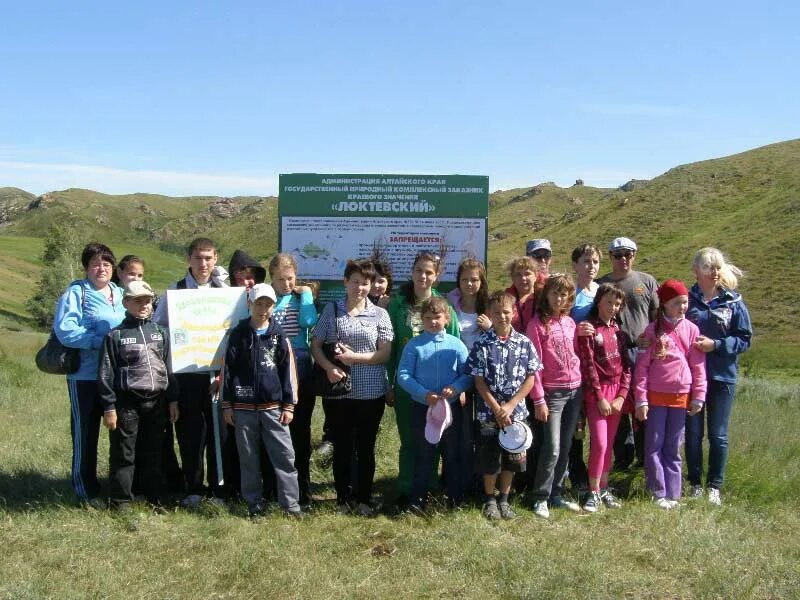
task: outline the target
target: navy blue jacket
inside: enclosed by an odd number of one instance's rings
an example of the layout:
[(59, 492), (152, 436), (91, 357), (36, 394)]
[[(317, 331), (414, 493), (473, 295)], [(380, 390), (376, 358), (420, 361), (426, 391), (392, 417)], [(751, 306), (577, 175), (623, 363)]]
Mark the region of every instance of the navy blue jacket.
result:
[(737, 383), (738, 355), (750, 347), (753, 332), (749, 312), (739, 293), (735, 291), (721, 288), (717, 297), (706, 304), (699, 286), (695, 284), (689, 292), (689, 305), (686, 317), (698, 327), (702, 335), (715, 340), (715, 350), (706, 354), (706, 373), (708, 379), (726, 383)]
[(230, 330), (224, 365), (224, 383), (222, 407), (243, 410), (268, 410), (276, 408), (292, 411), (297, 401), (297, 375), (291, 345), (280, 326), (270, 319), (266, 332), (260, 335), (251, 327), (249, 318), (242, 320)]

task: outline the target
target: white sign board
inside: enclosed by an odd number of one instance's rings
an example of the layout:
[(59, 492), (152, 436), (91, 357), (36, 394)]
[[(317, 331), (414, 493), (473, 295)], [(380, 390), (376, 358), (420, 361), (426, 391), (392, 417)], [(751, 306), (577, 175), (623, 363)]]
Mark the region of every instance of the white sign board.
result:
[(240, 287), (175, 290), (167, 290), (166, 297), (171, 347), (171, 365), (174, 373), (197, 373), (220, 370), (225, 348), (223, 341), (228, 330), (249, 315), (246, 301), (245, 288)]
[(349, 257), (369, 257), (376, 242), (383, 248), (384, 255), (394, 267), (396, 273), (410, 273), (414, 258), (421, 249), (437, 253), (443, 245), (448, 248), (441, 280), (455, 282), (458, 264), (465, 257), (486, 257), (486, 220), (481, 218), (467, 218), (341, 217), (285, 216), (282, 220), (282, 248), (296, 257), (299, 272), (309, 279), (340, 280)]

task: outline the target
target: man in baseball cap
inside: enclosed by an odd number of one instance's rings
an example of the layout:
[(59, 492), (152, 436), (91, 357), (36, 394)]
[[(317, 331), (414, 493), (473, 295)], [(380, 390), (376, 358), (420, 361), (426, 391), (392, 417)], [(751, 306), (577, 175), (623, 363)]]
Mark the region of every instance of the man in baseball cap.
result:
[[(631, 346), (627, 350), (627, 356), (632, 369), (636, 359), (636, 340), (644, 331), (648, 324), (657, 317), (659, 302), (657, 294), (658, 282), (649, 274), (634, 270), (633, 267), (639, 247), (632, 239), (623, 236), (614, 238), (607, 246), (613, 270), (596, 281), (600, 284), (613, 283), (623, 290), (626, 298), (625, 305), (620, 314), (622, 321), (621, 330), (628, 335)], [(624, 414), (619, 426), (614, 446), (615, 468), (627, 469), (636, 457), (643, 461), (643, 427), (637, 432), (635, 444), (630, 415)]]
[(530, 257), (535, 261), (538, 271), (547, 275), (549, 272), (549, 267), (552, 257), (552, 250), (550, 241), (548, 239), (541, 238), (527, 241), (525, 254)]

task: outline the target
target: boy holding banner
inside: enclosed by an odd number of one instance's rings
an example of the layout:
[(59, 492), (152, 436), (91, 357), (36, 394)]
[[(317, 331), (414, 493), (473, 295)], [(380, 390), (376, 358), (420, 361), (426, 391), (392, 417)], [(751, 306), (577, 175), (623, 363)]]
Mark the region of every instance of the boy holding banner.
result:
[[(179, 391), (179, 407), (181, 418), (175, 425), (187, 495), (181, 503), (184, 507), (195, 508), (210, 490), (213, 501), (220, 504), (231, 494), (228, 489), (219, 484), (221, 478), (215, 461), (214, 408), (209, 387), (209, 377), (207, 373), (176, 373)], [(228, 287), (223, 277), (218, 276), (219, 271), (215, 269), (218, 257), (214, 242), (206, 238), (197, 238), (191, 242), (187, 250), (188, 271), (185, 277), (170, 286), (168, 290), (198, 289)], [(229, 464), (236, 451), (234, 439), (229, 439), (223, 426), (220, 432), (220, 442), (224, 465)], [(162, 326), (169, 327), (167, 302), (159, 302), (153, 320)], [(208, 467), (208, 489), (204, 484), (204, 454)]]

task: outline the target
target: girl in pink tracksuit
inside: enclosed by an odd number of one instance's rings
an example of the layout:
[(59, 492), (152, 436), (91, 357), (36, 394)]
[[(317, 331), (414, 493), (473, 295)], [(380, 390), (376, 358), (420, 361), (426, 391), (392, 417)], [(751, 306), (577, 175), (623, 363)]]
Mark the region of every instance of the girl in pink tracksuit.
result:
[(623, 404), (629, 390), (631, 379), (631, 370), (625, 350), (629, 345), (628, 336), (620, 329), (617, 318), (625, 303), (625, 292), (612, 283), (604, 283), (598, 288), (588, 315), (588, 321), (594, 326), (594, 336), (580, 336), (576, 339), (583, 377), (584, 408), (589, 427), (591, 439), (588, 469), (589, 493), (583, 505), (585, 512), (596, 513), (603, 504), (609, 508), (620, 508), (620, 503), (608, 489), (608, 479), (612, 464), (612, 449), (620, 419)]
[(548, 499), (550, 507), (581, 511), (578, 504), (562, 497), (571, 444), (582, 402), (580, 362), (574, 350), (575, 323), (569, 315), (575, 296), (575, 287), (570, 277), (563, 275), (551, 275), (547, 280), (539, 299), (537, 313), (528, 325), (526, 332), (543, 364), (543, 370), (537, 372), (533, 389), (530, 395), (534, 405), (536, 433), (535, 437), (539, 452), (531, 493), (534, 513), (541, 518), (549, 517)]
[(676, 507), (681, 496), (682, 468), (680, 449), (683, 442), (687, 410), (689, 415), (697, 414), (705, 403), (706, 388), (705, 355), (693, 345), (699, 335), (699, 328), (684, 317), (688, 307), (688, 290), (681, 281), (672, 279), (664, 282), (657, 291), (660, 302), (660, 315), (644, 332), (649, 345), (639, 351), (634, 372), (634, 391), (637, 419), (648, 422), (645, 431), (645, 469), (647, 484), (653, 495), (653, 501), (661, 508), (668, 509)]

